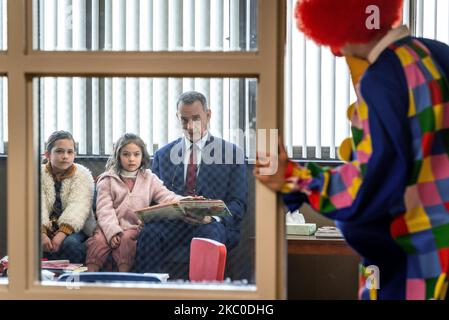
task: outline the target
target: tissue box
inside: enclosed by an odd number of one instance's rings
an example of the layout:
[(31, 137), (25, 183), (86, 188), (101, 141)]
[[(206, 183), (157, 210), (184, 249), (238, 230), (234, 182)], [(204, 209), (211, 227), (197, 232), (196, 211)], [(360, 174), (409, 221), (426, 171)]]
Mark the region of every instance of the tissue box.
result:
[(287, 228), (286, 233), (292, 235), (313, 235), (316, 230), (316, 224), (312, 223), (307, 223), (303, 224), (287, 224), (286, 226)]

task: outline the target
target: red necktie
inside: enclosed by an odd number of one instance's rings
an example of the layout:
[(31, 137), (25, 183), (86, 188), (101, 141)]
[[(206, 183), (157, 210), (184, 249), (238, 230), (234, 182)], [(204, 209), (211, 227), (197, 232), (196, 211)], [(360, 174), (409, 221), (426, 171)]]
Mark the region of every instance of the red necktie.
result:
[(185, 190), (187, 195), (195, 195), (196, 184), (197, 166), (197, 146), (193, 143), (190, 148), (190, 153), (189, 162), (187, 168), (186, 180), (185, 185)]

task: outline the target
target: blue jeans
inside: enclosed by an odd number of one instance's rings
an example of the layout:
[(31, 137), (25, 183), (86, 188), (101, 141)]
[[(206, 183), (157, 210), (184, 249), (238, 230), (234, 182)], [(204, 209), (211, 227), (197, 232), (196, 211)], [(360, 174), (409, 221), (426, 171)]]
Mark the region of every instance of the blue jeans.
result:
[(85, 241), (87, 237), (82, 231), (77, 233), (73, 233), (65, 238), (61, 245), (60, 250), (54, 253), (43, 252), (43, 257), (50, 260), (70, 260), (71, 263), (85, 263), (86, 253)]

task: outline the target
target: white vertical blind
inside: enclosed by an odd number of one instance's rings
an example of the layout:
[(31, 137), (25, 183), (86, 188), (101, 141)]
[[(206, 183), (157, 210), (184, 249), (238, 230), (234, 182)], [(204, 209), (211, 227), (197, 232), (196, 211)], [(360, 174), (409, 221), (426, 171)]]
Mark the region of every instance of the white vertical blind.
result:
[[(7, 19), (2, 19), (0, 22), (0, 48), (1, 50), (5, 50), (6, 49), (5, 47), (6, 41), (4, 41), (5, 35), (7, 33), (3, 32), (5, 31), (4, 24), (5, 26), (5, 20)], [(0, 0), (0, 17), (4, 17), (4, 15), (3, 13), (5, 8), (4, 7), (4, 0)], [(1, 141), (3, 141), (2, 139)]]
[[(417, 0), (416, 6), (417, 10), (416, 30), (416, 36), (421, 37), (423, 36), (424, 22), (424, 0)], [(428, 1), (430, 0), (426, 0)]]
[(6, 77), (0, 77), (0, 94), (1, 92), (0, 101), (0, 136), (1, 134), (0, 141), (0, 153), (6, 153), (5, 143), (8, 139), (8, 112), (7, 108), (8, 104), (8, 94), (7, 96), (8, 88), (8, 81)]
[(152, 110), (153, 90), (153, 83), (152, 79), (144, 78), (139, 80), (140, 87), (139, 100), (139, 104), (140, 108), (139, 110), (140, 118), (139, 116), (140, 126), (140, 133), (143, 140), (146, 141), (149, 153), (153, 154), (154, 150), (153, 145), (153, 114)]
[[(284, 142), (286, 146), (287, 152), (289, 157), (293, 157), (293, 148), (292, 135), (293, 137), (292, 128), (293, 124), (292, 113), (292, 75), (293, 71), (292, 60), (292, 45), (288, 45), (285, 49), (284, 66), (284, 72), (285, 76), (284, 83), (284, 95), (285, 99), (284, 116)], [(287, 19), (286, 34), (287, 40), (286, 38), (287, 43), (291, 44), (293, 40), (292, 35), (292, 29), (293, 1), (287, 1), (287, 16), (290, 19)]]
[(198, 51), (204, 51), (209, 50), (210, 46), (210, 22), (211, 24), (210, 15), (210, 0), (196, 0), (195, 3), (195, 49)]
[[(95, 77), (91, 79), (92, 87), (91, 101), (92, 111), (92, 128), (91, 132), (92, 140), (92, 148), (91, 152), (93, 155), (97, 155), (101, 154), (101, 147), (100, 134), (101, 130), (100, 125), (100, 103), (99, 99), (100, 93), (99, 83), (99, 78)], [(91, 13), (92, 11), (91, 20), (91, 44), (92, 50), (99, 50), (99, 32), (100, 28), (99, 15), (99, 0), (92, 0), (91, 5)]]
[(411, 14), (410, 9), (410, 0), (404, 0), (403, 3), (404, 8), (403, 11), (402, 23), (408, 25), (410, 25)]
[[(167, 126), (168, 116), (167, 94), (168, 86), (168, 80), (163, 78), (157, 78), (153, 80), (153, 111), (154, 127), (153, 134), (156, 141), (158, 141), (159, 146), (165, 145), (168, 141), (168, 130)], [(153, 9), (155, 14), (153, 16), (153, 28), (158, 31), (153, 34), (153, 49), (156, 50), (164, 51), (168, 49), (168, 27), (167, 23), (168, 19), (168, 2), (165, 0), (153, 0)]]
[[(287, 7), (287, 43), (285, 61), (285, 93), (284, 138), (289, 154), (293, 151), (294, 156), (308, 157), (307, 148), (314, 149), (316, 158), (327, 158), (334, 159), (336, 155), (335, 151), (342, 140), (350, 134), (349, 123), (346, 117), (346, 108), (357, 99), (350, 83), (349, 73), (344, 59), (330, 57), (328, 49), (324, 47), (322, 54), (311, 41), (305, 40), (303, 36), (297, 29), (292, 10), (295, 0), (288, 0)], [(415, 30), (416, 35), (437, 39), (446, 43), (449, 43), (449, 22), (447, 18), (449, 11), (449, 1), (441, 0), (404, 0), (403, 23), (408, 24), (411, 30)], [(231, 4), (233, 0), (226, 0)]]
[[(235, 130), (239, 127), (240, 118), (239, 109), (240, 98), (239, 91), (239, 79), (229, 79), (229, 124), (230, 130), (228, 139), (232, 142), (240, 146), (241, 146), (240, 142), (238, 138), (235, 134)], [(229, 33), (230, 37), (229, 44), (231, 50), (235, 50), (239, 48), (240, 38), (239, 26), (240, 18), (240, 6), (239, 8), (240, 1), (236, 0), (229, 0)]]
[[(154, 151), (153, 146), (153, 106), (152, 102), (153, 98), (153, 83), (152, 79), (142, 78), (139, 81), (139, 120), (141, 137), (146, 141), (148, 150), (152, 155)], [(147, 1), (140, 1), (140, 7), (139, 11), (140, 15), (139, 20), (140, 30), (145, 30), (145, 32), (140, 32), (139, 37), (140, 50), (152, 50), (153, 46), (153, 25), (152, 21), (153, 13), (153, 0), (149, 0)]]
[(229, 13), (230, 11), (229, 18), (229, 27), (230, 49), (233, 50), (238, 50), (240, 38), (239, 33), (240, 10), (239, 5), (240, 1), (238, 0), (229, 0)]
[[(176, 96), (183, 91), (197, 90), (205, 94), (212, 109), (211, 133), (231, 139), (231, 133), (244, 124), (249, 125), (249, 117), (255, 118), (249, 112), (247, 91), (250, 81), (225, 78), (138, 78), (93, 78), (43, 77), (35, 84), (39, 97), (42, 119), (41, 143), (55, 130), (61, 129), (71, 131), (79, 144), (79, 154), (108, 154), (112, 152), (113, 143), (125, 130), (139, 133), (148, 144), (149, 152), (153, 152), (153, 145), (162, 145), (178, 136), (176, 113)], [(167, 50), (171, 51), (178, 50), (242, 50), (250, 48), (248, 43), (241, 46), (241, 39), (249, 40), (249, 21), (243, 21), (242, 16), (250, 17), (249, 12), (239, 12), (242, 7), (250, 8), (249, 0), (244, 7), (236, 0), (218, 0), (214, 1), (200, 0), (89, 0), (33, 0), (33, 44), (35, 50)], [(7, 84), (7, 79), (0, 79), (0, 141), (7, 141)], [(0, 0), (0, 44), (6, 50), (6, 0)], [(0, 154), (6, 151), (0, 142)], [(232, 139), (240, 144), (238, 136)]]
[[(79, 125), (73, 126), (73, 134), (78, 141), (78, 152), (81, 154), (87, 154), (87, 134), (86, 130), (87, 126), (87, 120), (86, 113), (87, 109), (86, 102), (86, 78), (75, 77), (73, 80), (73, 94), (72, 98), (73, 104), (73, 122)], [(76, 50), (86, 50), (86, 0), (73, 0), (72, 5), (72, 12), (73, 16), (72, 20), (73, 30), (73, 48)]]
[[(195, 0), (184, 0), (183, 3), (183, 48), (186, 50), (194, 50), (195, 42), (195, 25), (192, 21), (192, 17), (194, 17), (195, 13)], [(194, 90), (194, 80), (191, 78), (184, 78), (183, 81), (183, 91), (189, 91)]]
[[(112, 78), (112, 123), (113, 133), (112, 131), (113, 142), (117, 140), (121, 135), (125, 133), (126, 128), (126, 112), (125, 79), (121, 78)], [(112, 49), (118, 51), (125, 50), (126, 46), (126, 26), (125, 22), (126, 14), (126, 0), (116, 0), (112, 2)]]
[[(211, 23), (216, 23), (210, 20), (210, 2), (207, 0), (195, 0), (195, 31), (194, 35), (195, 51), (205, 51), (210, 49)], [(206, 99), (210, 104), (210, 80), (206, 78), (195, 78), (194, 83), (194, 89), (199, 92), (203, 93)]]
[(239, 109), (240, 101), (240, 92), (239, 87), (240, 83), (239, 79), (229, 79), (229, 117), (229, 121), (230, 133), (229, 140), (234, 143), (241, 147), (242, 147), (238, 138), (235, 131), (239, 128), (240, 116), (240, 107)]
[(168, 46), (170, 51), (182, 50), (183, 22), (183, 6), (181, 0), (169, 0), (168, 9), (169, 16), (168, 20), (169, 22), (168, 26), (169, 42)]
[(176, 100), (178, 96), (182, 93), (182, 79), (176, 78), (169, 78), (168, 83), (168, 103), (167, 107), (168, 111), (168, 123), (169, 121), (168, 130), (168, 141), (172, 141), (179, 137), (181, 133), (179, 123), (177, 120), (177, 114), (176, 116), (177, 111)]
[[(169, 22), (168, 26), (169, 42), (168, 47), (170, 51), (181, 50), (183, 46), (183, 1), (179, 0), (169, 0)], [(177, 110), (176, 105), (176, 97), (183, 92), (183, 80), (179, 78), (168, 78), (168, 84), (167, 115), (168, 141), (171, 141), (180, 136), (180, 127), (178, 123), (176, 114)]]
[(435, 38), (436, 34), (436, 28), (435, 23), (437, 22), (436, 7), (436, 0), (427, 0), (423, 5), (423, 9), (422, 13), (423, 15), (422, 20), (425, 21), (433, 21), (430, 23), (423, 23), (423, 37), (434, 38)]
[(229, 116), (230, 112), (229, 113), (230, 107), (230, 80), (228, 79), (223, 79), (223, 111), (222, 116), (223, 130), (222, 135), (223, 139), (228, 140), (230, 139), (230, 120)]
[[(301, 64), (303, 72), (300, 72), (302, 84), (300, 87), (302, 89), (300, 97), (301, 106), (300, 104), (301, 116), (300, 120), (302, 132), (302, 147), (303, 157), (307, 157), (307, 115), (306, 110), (307, 100), (308, 94), (307, 96), (306, 73), (306, 68), (307, 64), (306, 57), (306, 39), (303, 34), (301, 34), (302, 40), (302, 46), (300, 58), (303, 60)], [(292, 104), (293, 102), (293, 96), (292, 98)]]
[[(315, 93), (316, 97), (316, 102), (315, 106), (316, 110), (315, 128), (316, 144), (317, 146), (315, 150), (316, 153), (315, 158), (321, 158), (321, 138), (322, 122), (321, 111), (322, 107), (321, 102), (322, 84), (321, 79), (322, 79), (321, 75), (322, 59), (322, 51), (320, 46), (316, 46), (315, 50), (315, 56), (317, 57), (316, 62), (316, 81), (315, 85), (317, 89)], [(313, 86), (313, 81), (312, 84)], [(314, 106), (309, 106), (312, 107)]]
[[(329, 103), (330, 109), (330, 120), (329, 118), (330, 126), (330, 132), (335, 132), (335, 120), (336, 116), (335, 111), (336, 107), (335, 96), (336, 98), (335, 89), (336, 86), (335, 81), (336, 63), (335, 58), (328, 53), (328, 57), (330, 57), (331, 61), (331, 70), (329, 74), (330, 75), (329, 80), (331, 81), (330, 88), (330, 99)], [(336, 158), (336, 152), (335, 146), (336, 148), (335, 134), (325, 135), (330, 138), (330, 153), (329, 158)]]
[[(73, 133), (72, 110), (72, 79), (70, 78), (62, 77), (57, 79), (56, 83), (57, 89), (57, 117), (56, 128), (63, 128)], [(73, 27), (72, 20), (72, 0), (65, 0), (57, 2), (57, 40), (56, 47), (60, 50), (69, 50), (72, 46), (73, 39), (72, 38), (72, 31)]]
[(184, 0), (183, 3), (183, 48), (186, 50), (193, 50), (194, 48), (195, 40), (194, 36), (195, 30), (195, 25), (192, 21), (192, 17), (195, 17), (195, 0)]
[[(112, 96), (112, 91), (113, 87), (112, 78), (105, 78), (104, 83), (104, 152), (107, 154), (111, 154), (113, 147), (113, 119)], [(104, 47), (106, 51), (112, 49), (112, 32), (113, 34), (112, 25), (112, 0), (105, 0), (104, 5), (105, 6), (104, 13), (105, 18), (104, 23)]]
[[(43, 98), (45, 102), (42, 112), (46, 116), (46, 120), (42, 127), (43, 127), (44, 136), (48, 137), (53, 131), (57, 129), (57, 87), (56, 78), (52, 77), (48, 77), (43, 80), (42, 83)], [(44, 12), (48, 14), (48, 18), (43, 21), (44, 36), (42, 37), (43, 47), (47, 50), (53, 50), (57, 45), (57, 4), (56, 0), (49, 0), (42, 3), (41, 14)]]
[(4, 132), (3, 128), (5, 121), (5, 115), (4, 108), (5, 110), (7, 105), (3, 103), (3, 98), (4, 94), (3, 90), (4, 86), (4, 77), (0, 77), (0, 123), (1, 127), (0, 134), (0, 153), (5, 153), (4, 142), (6, 140), (3, 134)]
[[(126, 104), (125, 108), (126, 112), (126, 132), (140, 132), (139, 111), (139, 82), (138, 78), (130, 77), (126, 79)], [(126, 51), (139, 51), (139, 0), (127, 0), (126, 5)]]
[(223, 0), (214, 0), (216, 1), (211, 1), (210, 6), (210, 21), (211, 21), (210, 47), (212, 51), (223, 51), (223, 34), (224, 36), (223, 30), (223, 26), (224, 22), (223, 17), (224, 17), (223, 12)]
[(210, 81), (210, 95), (209, 106), (211, 110), (211, 128), (213, 128), (214, 133), (219, 137), (223, 137), (223, 104), (224, 100), (223, 95), (223, 86), (224, 80), (220, 78), (212, 78)]

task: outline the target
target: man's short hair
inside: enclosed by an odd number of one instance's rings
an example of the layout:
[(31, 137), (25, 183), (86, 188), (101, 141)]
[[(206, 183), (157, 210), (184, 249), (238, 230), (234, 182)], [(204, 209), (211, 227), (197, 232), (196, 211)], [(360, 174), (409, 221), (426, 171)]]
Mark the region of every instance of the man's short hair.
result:
[(195, 91), (189, 91), (183, 93), (178, 97), (176, 105), (177, 109), (178, 109), (180, 104), (192, 104), (197, 101), (198, 101), (202, 104), (204, 112), (205, 111), (209, 110), (206, 98), (202, 93)]

